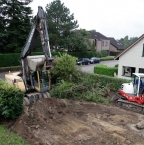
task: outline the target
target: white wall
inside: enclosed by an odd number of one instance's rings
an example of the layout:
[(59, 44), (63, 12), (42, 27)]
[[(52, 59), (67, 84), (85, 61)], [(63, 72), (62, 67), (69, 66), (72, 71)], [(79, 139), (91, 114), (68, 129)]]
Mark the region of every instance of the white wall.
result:
[(121, 78), (130, 79), (130, 78), (122, 76), (123, 74), (123, 66), (127, 66), (134, 67), (136, 68), (135, 72), (138, 73), (139, 69), (140, 68), (144, 68), (144, 57), (142, 57), (143, 50), (144, 38), (141, 40), (131, 48), (119, 57), (119, 63), (118, 74), (118, 78)]

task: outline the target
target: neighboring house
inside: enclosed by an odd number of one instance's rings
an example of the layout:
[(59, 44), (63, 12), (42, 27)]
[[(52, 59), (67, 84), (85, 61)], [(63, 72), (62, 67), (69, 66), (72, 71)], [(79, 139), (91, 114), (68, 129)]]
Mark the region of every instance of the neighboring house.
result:
[(94, 31), (90, 31), (91, 35), (90, 40), (92, 44), (94, 44), (96, 52), (97, 51), (106, 50), (107, 52), (107, 54), (108, 56), (110, 51), (119, 52), (123, 50), (123, 46), (122, 42), (119, 41), (114, 39), (114, 38), (109, 37), (111, 38), (109, 38), (98, 32)]
[(115, 40), (114, 38), (110, 37), (108, 37), (110, 41), (110, 46), (109, 50), (115, 52), (122, 52), (120, 51), (124, 50), (124, 46), (122, 42), (119, 40)]
[(94, 31), (90, 31), (91, 34), (90, 39), (91, 43), (95, 45), (95, 50), (98, 51), (106, 50), (108, 55), (109, 53), (110, 40), (105, 36), (98, 32)]
[(115, 57), (114, 59), (117, 60), (119, 59), (118, 70), (118, 78), (121, 78), (130, 79), (130, 78), (132, 75), (132, 73), (144, 73), (144, 33), (143, 35), (138, 38), (138, 39), (125, 49), (122, 52), (116, 56)]

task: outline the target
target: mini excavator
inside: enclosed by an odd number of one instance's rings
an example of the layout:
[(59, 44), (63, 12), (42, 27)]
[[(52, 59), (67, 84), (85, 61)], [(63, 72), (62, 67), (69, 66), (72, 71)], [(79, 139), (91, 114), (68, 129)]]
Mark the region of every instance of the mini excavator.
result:
[[(26, 42), (20, 57), (21, 67), (21, 72), (9, 73), (5, 75), (5, 80), (10, 84), (21, 89), (24, 93), (25, 94), (23, 103), (24, 105), (28, 105), (37, 101), (38, 99), (50, 97), (49, 92), (51, 85), (51, 81), (50, 74), (56, 64), (55, 59), (52, 57), (49, 43), (49, 39), (47, 27), (45, 12), (41, 6), (40, 7), (39, 5), (37, 14), (34, 18), (34, 21), (30, 31)], [(36, 41), (36, 39), (39, 34), (40, 36), (44, 55), (42, 55), (30, 56)]]
[(126, 83), (122, 84), (120, 89), (119, 91), (119, 95), (115, 96), (116, 105), (119, 107), (130, 110), (136, 112), (143, 113), (144, 115), (144, 74), (142, 73), (133, 73), (132, 76), (131, 81), (130, 83)]

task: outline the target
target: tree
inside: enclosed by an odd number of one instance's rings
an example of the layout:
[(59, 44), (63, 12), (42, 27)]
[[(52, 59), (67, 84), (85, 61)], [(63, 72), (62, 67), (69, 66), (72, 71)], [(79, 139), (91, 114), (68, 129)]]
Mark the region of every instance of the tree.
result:
[(96, 32), (96, 31), (97, 30), (93, 29), (89, 31)]
[(3, 40), (3, 41), (0, 45), (3, 46), (3, 50), (6, 52), (20, 52), (25, 43), (27, 37), (30, 30), (31, 25), (30, 22), (32, 12), (31, 8), (27, 6), (33, 0), (0, 0), (0, 15), (1, 19), (0, 24), (0, 29), (2, 28), (5, 31), (1, 32), (0, 30), (1, 35), (1, 40)]
[(126, 37), (120, 39), (123, 43), (124, 44), (124, 48), (126, 48), (130, 45), (139, 38), (137, 37), (130, 37), (130, 40), (128, 36), (124, 36)]
[(67, 42), (60, 45), (63, 46), (61, 47), (67, 48), (68, 51), (84, 51), (91, 48), (91, 44), (89, 40), (90, 36), (90, 33), (84, 29), (79, 29), (81, 30), (76, 30), (72, 32), (71, 32), (70, 36), (65, 38), (64, 41), (65, 42)]
[(57, 49), (58, 48), (65, 46), (69, 46), (71, 35), (75, 34), (74, 33), (73, 31), (77, 28), (78, 28), (78, 22), (74, 20), (74, 14), (70, 14), (70, 10), (66, 7), (65, 7), (63, 2), (62, 4), (60, 0), (55, 0), (49, 4), (47, 4), (46, 9), (46, 13), (48, 22), (48, 26), (49, 32), (50, 42), (51, 46)]

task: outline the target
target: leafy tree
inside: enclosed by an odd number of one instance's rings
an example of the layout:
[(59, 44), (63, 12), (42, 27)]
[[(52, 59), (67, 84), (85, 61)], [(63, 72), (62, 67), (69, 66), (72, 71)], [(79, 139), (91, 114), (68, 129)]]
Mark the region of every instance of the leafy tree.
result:
[(89, 31), (96, 32), (96, 31), (97, 30), (93, 29)]
[(63, 2), (62, 4), (60, 0), (55, 0), (49, 4), (47, 4), (46, 9), (47, 18), (48, 22), (49, 30), (50, 43), (53, 48), (59, 48), (65, 46), (66, 48), (66, 45), (69, 46), (71, 35), (75, 34), (74, 33), (73, 31), (77, 28), (78, 28), (78, 22), (74, 20), (74, 14), (70, 14), (70, 10), (66, 7), (65, 7)]
[(0, 44), (1, 45), (3, 49), (0, 51), (4, 50), (6, 52), (20, 52), (23, 46), (24, 45), (28, 34), (31, 26), (30, 23), (30, 18), (31, 18), (30, 14), (32, 14), (32, 12), (31, 8), (27, 6), (33, 0), (0, 0), (0, 19), (1, 17), (0, 24), (0, 29), (4, 30), (2, 31), (4, 32), (0, 31), (1, 36), (0, 36), (2, 41), (3, 40)]
[(90, 36), (90, 33), (84, 29), (79, 29), (81, 30), (76, 30), (72, 33), (71, 34), (69, 38), (68, 37), (68, 42), (67, 47), (64, 47), (68, 49), (68, 51), (85, 51), (88, 47), (90, 50), (91, 44), (89, 40)]
[(4, 51), (4, 50), (6, 43), (7, 36), (5, 28), (6, 24), (4, 17), (3, 19), (2, 10), (3, 12), (2, 5), (2, 0), (0, 0), (0, 53), (3, 53)]
[(130, 40), (128, 36), (124, 36), (126, 37), (120, 39), (123, 43), (124, 44), (124, 48), (126, 48), (130, 45), (139, 38), (137, 37), (130, 37)]

